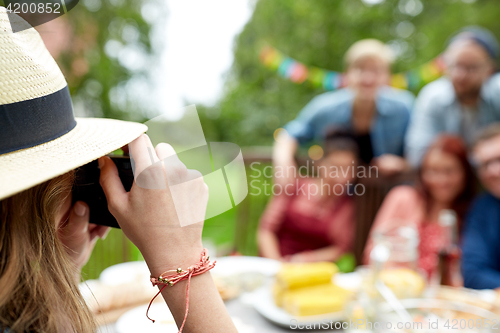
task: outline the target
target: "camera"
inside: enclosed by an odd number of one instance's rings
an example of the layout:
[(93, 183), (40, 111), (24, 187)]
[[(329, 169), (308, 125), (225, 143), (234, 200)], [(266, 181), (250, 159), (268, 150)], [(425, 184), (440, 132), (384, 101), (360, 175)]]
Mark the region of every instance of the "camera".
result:
[[(81, 167), (76, 170), (74, 186), (72, 192), (72, 200), (74, 204), (77, 201), (83, 201), (88, 204), (90, 211), (90, 217), (89, 222), (95, 224), (117, 228), (120, 228), (114, 216), (109, 212), (106, 198), (103, 189), (99, 183), (100, 173), (97, 159)], [(110, 155), (110, 157), (117, 167), (119, 176), (126, 191), (130, 191), (134, 181), (134, 176), (131, 161), (129, 156), (124, 156)]]

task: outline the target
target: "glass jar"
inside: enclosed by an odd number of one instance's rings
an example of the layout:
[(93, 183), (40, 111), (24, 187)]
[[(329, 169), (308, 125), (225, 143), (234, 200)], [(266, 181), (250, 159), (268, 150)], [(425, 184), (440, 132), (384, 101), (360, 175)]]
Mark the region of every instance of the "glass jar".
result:
[(380, 269), (395, 268), (406, 268), (417, 271), (418, 251), (419, 237), (417, 228), (410, 226), (396, 226), (379, 232), (374, 235), (374, 248), (371, 253), (370, 258), (371, 265), (375, 265), (376, 258), (381, 255), (374, 252), (377, 251), (382, 252), (380, 250), (382, 246), (388, 249), (387, 257)]

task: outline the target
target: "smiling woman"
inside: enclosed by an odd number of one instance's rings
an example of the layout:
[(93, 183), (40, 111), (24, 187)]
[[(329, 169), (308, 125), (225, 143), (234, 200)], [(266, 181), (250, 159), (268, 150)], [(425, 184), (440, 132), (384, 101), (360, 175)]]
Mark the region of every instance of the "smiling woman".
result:
[(476, 185), (475, 177), (467, 158), (467, 150), (464, 143), (459, 137), (450, 135), (441, 135), (433, 144), (425, 154), (422, 165), (418, 172), (419, 177), (418, 186), (415, 188), (405, 185), (398, 186), (391, 190), (384, 201), (374, 221), (364, 253), (364, 263), (368, 264), (370, 260), (370, 254), (375, 245), (379, 235), (383, 234), (392, 229), (405, 226), (417, 228), (420, 236), (418, 266), (430, 277), (438, 270), (438, 254), (445, 247), (448, 236), (440, 225), (439, 220), (442, 212), (446, 210), (454, 210), (458, 218), (457, 225), (458, 231), (462, 231), (463, 220), (475, 193)]

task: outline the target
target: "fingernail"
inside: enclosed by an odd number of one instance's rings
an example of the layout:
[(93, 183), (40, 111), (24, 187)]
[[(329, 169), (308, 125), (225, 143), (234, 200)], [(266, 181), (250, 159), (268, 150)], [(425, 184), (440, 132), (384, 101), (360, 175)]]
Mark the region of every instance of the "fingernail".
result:
[(103, 240), (105, 240), (111, 229), (108, 229), (105, 233), (101, 238)]
[(104, 157), (100, 157), (98, 160), (98, 166), (100, 170), (104, 165), (105, 163), (104, 161)]
[(76, 215), (81, 216), (81, 217), (85, 215), (86, 209), (86, 208), (82, 203), (78, 202), (77, 201), (74, 208)]

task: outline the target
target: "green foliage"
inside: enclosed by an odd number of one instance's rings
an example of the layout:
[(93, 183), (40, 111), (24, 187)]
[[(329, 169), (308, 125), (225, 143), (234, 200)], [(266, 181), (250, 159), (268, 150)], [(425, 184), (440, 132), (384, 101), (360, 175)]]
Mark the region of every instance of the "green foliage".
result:
[(102, 271), (107, 267), (127, 261), (143, 260), (142, 256), (137, 247), (126, 238), (121, 230), (112, 228), (105, 240), (98, 240), (93, 251), (88, 263), (82, 268), (82, 276), (84, 280), (91, 279), (97, 279)]
[[(259, 52), (266, 43), (278, 49), (293, 58), (308, 65), (339, 71), (343, 69), (343, 55), (352, 43), (362, 38), (376, 38), (394, 45), (402, 51), (393, 68), (395, 72), (410, 70), (432, 59), (441, 53), (448, 37), (463, 26), (477, 24), (488, 28), (498, 35), (500, 31), (500, 22), (497, 17), (498, 0), (461, 1), (457, 0), (387, 0), (371, 7), (358, 0), (261, 0), (256, 3), (254, 14), (236, 41), (234, 62), (225, 89), (225, 93), (219, 104), (212, 108), (198, 106), (207, 137), (212, 140), (230, 141), (242, 145), (268, 145), (272, 143), (274, 130), (294, 118), (304, 105), (323, 90), (306, 84), (298, 85), (281, 77), (275, 72), (264, 67), (259, 61)], [(417, 15), (419, 4), (423, 4), (423, 10)]]
[[(147, 66), (136, 65), (140, 62), (147, 64), (151, 63), (154, 55), (150, 39), (150, 32), (152, 23), (147, 16), (142, 14), (145, 5), (154, 5), (154, 0), (82, 0), (73, 10), (63, 17), (69, 24), (71, 35), (70, 41), (58, 60), (66, 77), (75, 105), (75, 109), (84, 109), (85, 115), (139, 121), (146, 121), (145, 116), (139, 112), (140, 108), (128, 96), (126, 86), (132, 78), (136, 79), (147, 75)], [(127, 63), (123, 61), (124, 53), (138, 55), (139, 59)], [(160, 12), (162, 7), (158, 6), (156, 11)]]

